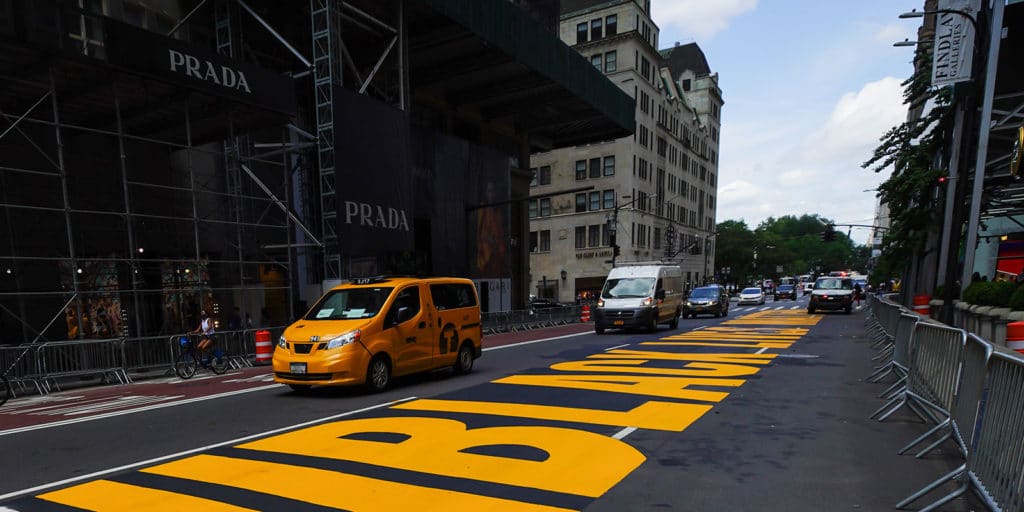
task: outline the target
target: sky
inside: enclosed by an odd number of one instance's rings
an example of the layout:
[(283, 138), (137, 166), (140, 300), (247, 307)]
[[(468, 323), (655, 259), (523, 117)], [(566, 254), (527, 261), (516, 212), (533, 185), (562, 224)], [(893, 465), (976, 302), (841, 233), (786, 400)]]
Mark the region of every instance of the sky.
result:
[[(888, 177), (888, 170), (879, 173), (861, 167), (889, 129), (906, 120), (901, 83), (912, 74), (913, 47), (893, 47), (896, 41), (915, 40), (920, 19), (898, 19), (899, 14), (924, 7), (924, 0), (859, 0), (855, 2), (808, 0), (652, 0), (652, 18), (660, 28), (659, 47), (695, 42), (702, 48), (712, 71), (718, 73), (724, 101), (720, 145), (717, 222), (742, 219), (751, 230), (768, 218), (789, 215), (817, 214), (838, 224), (872, 224), (876, 199), (874, 189)], [(871, 229), (836, 227), (859, 244), (867, 243)]]

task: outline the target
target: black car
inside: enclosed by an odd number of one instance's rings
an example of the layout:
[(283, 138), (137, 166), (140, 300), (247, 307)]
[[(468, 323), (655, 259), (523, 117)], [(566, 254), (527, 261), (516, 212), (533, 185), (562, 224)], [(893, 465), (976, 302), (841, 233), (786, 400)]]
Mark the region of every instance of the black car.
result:
[(797, 300), (797, 289), (795, 285), (786, 284), (780, 285), (776, 288), (773, 296), (773, 300), (789, 299), (793, 300)]

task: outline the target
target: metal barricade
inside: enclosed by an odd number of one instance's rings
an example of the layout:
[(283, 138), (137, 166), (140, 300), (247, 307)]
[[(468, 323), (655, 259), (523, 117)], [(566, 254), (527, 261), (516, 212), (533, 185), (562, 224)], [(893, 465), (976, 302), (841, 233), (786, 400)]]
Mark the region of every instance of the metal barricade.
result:
[(889, 409), (878, 417), (879, 421), (883, 421), (901, 407), (906, 406), (923, 419), (939, 423), (950, 417), (956, 388), (961, 356), (966, 339), (966, 334), (963, 330), (919, 321), (915, 326), (910, 351), (910, 365), (905, 388), (871, 417), (875, 417), (887, 408)]
[(72, 376), (85, 376), (100, 375), (104, 378), (111, 377), (122, 383), (130, 382), (121, 361), (121, 341), (117, 339), (105, 340), (81, 340), (43, 343), (38, 346), (38, 373), (36, 377), (47, 392), (52, 387), (59, 389), (57, 378)]
[(954, 470), (900, 504), (904, 506), (944, 482), (956, 479), (960, 483), (959, 487), (920, 511), (930, 512), (972, 489), (991, 511), (1024, 511), (1024, 446), (1021, 442), (1020, 426), (1024, 421), (1024, 359), (1018, 353), (996, 350), (989, 356), (986, 374), (987, 378), (987, 388), (983, 405), (977, 410), (980, 420), (967, 457), (966, 471), (961, 467)]
[(122, 353), (123, 367), (126, 372), (143, 372), (155, 369), (169, 369), (173, 367), (176, 355), (174, 342), (179, 336), (174, 336), (170, 340), (162, 335), (157, 337), (129, 338), (122, 341)]
[[(994, 348), (991, 344), (970, 333), (966, 339), (959, 376), (957, 390), (951, 417), (917, 438), (898, 452), (901, 454), (945, 428), (946, 433), (933, 443), (918, 453), (916, 457), (921, 457), (947, 440), (953, 439), (966, 459), (970, 460), (975, 444), (976, 428), (981, 411), (979, 406), (984, 399), (988, 363)], [(968, 482), (966, 473), (968, 466), (966, 461), (957, 468), (929, 484), (897, 504), (897, 508), (903, 508), (931, 492), (946, 482), (956, 479)]]
[(897, 377), (897, 381), (879, 396), (886, 398), (891, 397), (895, 391), (904, 385), (908, 371), (910, 349), (915, 328), (920, 318), (915, 315), (899, 314), (892, 343), (891, 358), (889, 362), (877, 368), (873, 374), (867, 379), (871, 382), (878, 382), (887, 375), (893, 374)]
[(39, 373), (37, 367), (38, 357), (36, 345), (20, 345), (18, 346), (0, 346), (0, 372), (8, 372), (6, 376), (14, 389), (15, 395), (26, 393), (28, 389), (34, 389), (42, 395), (43, 389), (37, 377)]

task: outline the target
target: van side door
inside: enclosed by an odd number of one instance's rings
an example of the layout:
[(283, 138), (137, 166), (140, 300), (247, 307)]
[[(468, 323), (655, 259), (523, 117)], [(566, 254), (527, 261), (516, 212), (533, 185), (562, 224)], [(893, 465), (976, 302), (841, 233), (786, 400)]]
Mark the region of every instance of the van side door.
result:
[(399, 290), (384, 319), (384, 334), (390, 340), (394, 367), (392, 372), (398, 376), (428, 369), (431, 359), (432, 333), (429, 308), (424, 307), (422, 290), (420, 284), (411, 284)]

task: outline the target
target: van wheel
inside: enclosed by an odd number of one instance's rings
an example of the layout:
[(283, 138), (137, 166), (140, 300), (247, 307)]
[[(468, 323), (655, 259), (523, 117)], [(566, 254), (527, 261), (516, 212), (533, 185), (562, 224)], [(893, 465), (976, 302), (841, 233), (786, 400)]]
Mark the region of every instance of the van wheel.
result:
[(456, 374), (466, 374), (472, 371), (474, 363), (474, 357), (472, 344), (469, 342), (464, 342), (460, 348), (453, 369)]
[(654, 332), (657, 330), (657, 326), (658, 322), (657, 314), (654, 315), (650, 321), (646, 329), (650, 332)]
[(604, 334), (605, 330), (606, 329), (602, 326), (598, 325), (595, 324), (595, 333), (599, 335)]
[(677, 310), (675, 314), (669, 324), (669, 328), (674, 330), (678, 328), (679, 324), (679, 320), (680, 312)]
[(371, 392), (380, 392), (385, 390), (390, 383), (391, 371), (390, 365), (386, 357), (379, 354), (372, 359), (368, 366), (366, 378), (366, 387)]

